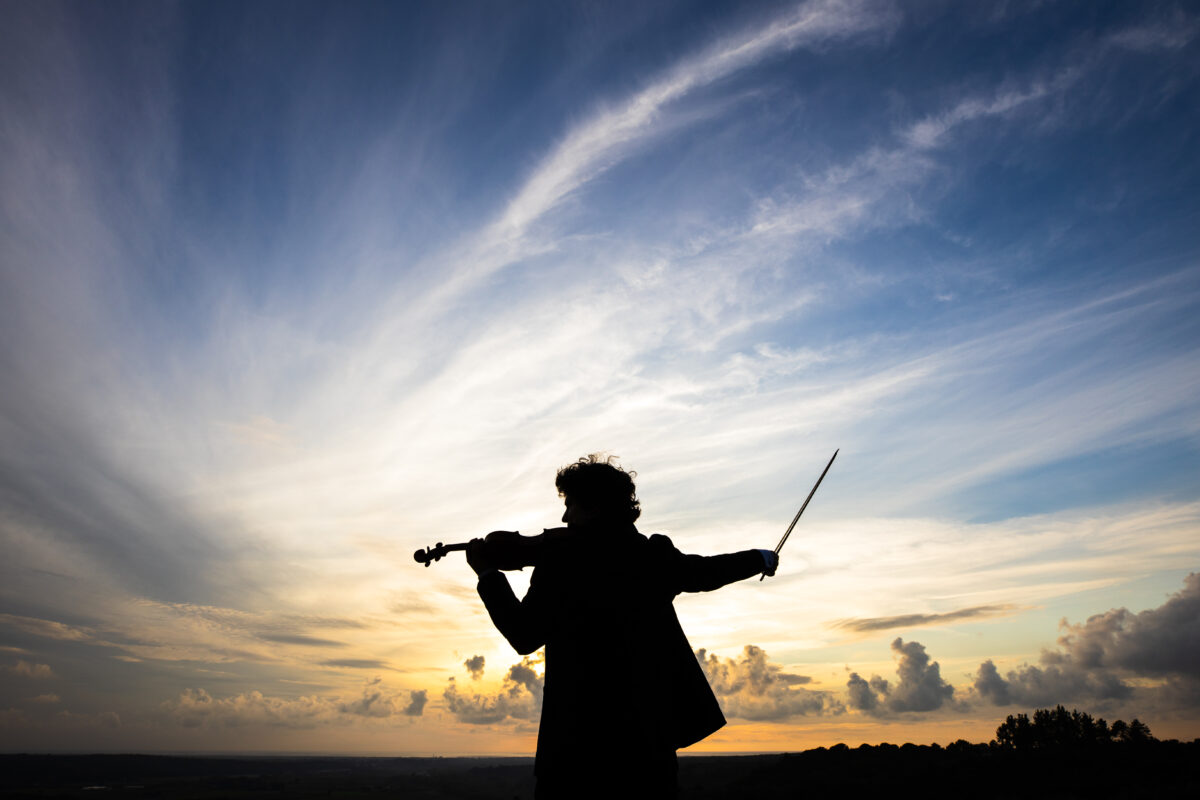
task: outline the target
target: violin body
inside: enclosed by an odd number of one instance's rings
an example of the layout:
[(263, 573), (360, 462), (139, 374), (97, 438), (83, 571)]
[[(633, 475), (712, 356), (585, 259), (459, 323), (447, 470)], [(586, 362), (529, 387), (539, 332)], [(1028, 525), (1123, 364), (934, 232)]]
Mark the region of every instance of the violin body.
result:
[[(569, 528), (550, 528), (537, 535), (523, 535), (515, 531), (493, 531), (482, 539), (485, 555), (499, 570), (514, 571), (530, 566), (536, 567), (547, 545), (568, 535)], [(434, 547), (417, 550), (414, 554), (414, 560), (428, 566), (453, 551), (465, 551), (472, 542), (445, 544), (439, 542)]]

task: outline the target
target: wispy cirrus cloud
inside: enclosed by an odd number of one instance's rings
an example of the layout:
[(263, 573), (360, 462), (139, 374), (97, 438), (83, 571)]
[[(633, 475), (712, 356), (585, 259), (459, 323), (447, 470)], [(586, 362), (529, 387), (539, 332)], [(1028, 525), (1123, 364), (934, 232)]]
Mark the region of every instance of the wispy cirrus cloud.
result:
[(291, 644), (312, 647), (342, 647), (346, 646), (344, 642), (299, 634), (260, 634), (259, 638), (269, 642), (287, 644)]
[(832, 627), (860, 633), (888, 630), (899, 628), (909, 628), (948, 624), (958, 621), (1012, 614), (1017, 608), (1011, 605), (1003, 604), (971, 607), (944, 613), (918, 614), (909, 614), (875, 618), (838, 620), (830, 624)]
[(386, 669), (390, 668), (386, 662), (376, 659), (329, 659), (319, 663), (324, 666), (340, 667), (356, 669)]
[(869, 33), (877, 33), (894, 27), (899, 19), (892, 5), (861, 0), (845, 4), (812, 0), (764, 25), (725, 39), (696, 56), (686, 58), (644, 88), (604, 109), (573, 129), (539, 162), (496, 220), (483, 229), (453, 260), (466, 266), (447, 279), (443, 278), (434, 296), (449, 295), (524, 257), (554, 249), (553, 241), (531, 235), (531, 227), (572, 194), (667, 128), (662, 115), (672, 105), (699, 89), (774, 55), (802, 47), (820, 46)]
[(1157, 19), (1153, 19), (1141, 24), (1136, 24), (1115, 32), (1108, 37), (1108, 41), (1116, 46), (1146, 52), (1179, 50), (1191, 42), (1200, 30), (1196, 20), (1186, 15), (1182, 9), (1176, 7), (1172, 13), (1163, 14)]

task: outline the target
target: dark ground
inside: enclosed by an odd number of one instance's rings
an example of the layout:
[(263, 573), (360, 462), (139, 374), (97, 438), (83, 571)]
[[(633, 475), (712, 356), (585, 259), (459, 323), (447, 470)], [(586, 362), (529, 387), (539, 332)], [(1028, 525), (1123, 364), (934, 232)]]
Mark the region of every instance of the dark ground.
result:
[[(681, 758), (680, 783), (684, 800), (736, 797), (772, 798), (864, 797), (899, 791), (924, 798), (1123, 798), (1200, 797), (1200, 742), (1158, 742), (1144, 746), (1113, 746), (1093, 750), (1019, 753), (978, 745), (939, 747), (883, 745), (850, 749), (843, 745), (791, 754), (744, 756), (698, 756)], [(216, 798), (462, 798), (466, 800), (532, 798), (532, 759), (470, 758), (217, 757), (110, 755), (4, 755), (0, 757), (0, 793), (6, 798), (190, 798), (201, 800)]]

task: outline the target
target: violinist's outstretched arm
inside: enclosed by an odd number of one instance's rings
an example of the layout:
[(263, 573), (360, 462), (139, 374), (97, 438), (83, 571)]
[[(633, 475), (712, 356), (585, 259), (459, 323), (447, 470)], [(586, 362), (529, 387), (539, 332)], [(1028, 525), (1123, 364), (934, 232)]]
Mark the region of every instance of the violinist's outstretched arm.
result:
[(477, 590), (495, 626), (519, 654), (526, 655), (538, 649), (546, 642), (537, 595), (532, 584), (523, 601), (517, 599), (506, 576), (487, 559), (481, 539), (474, 539), (469, 545), (466, 552), (468, 563), (479, 576)]
[(667, 537), (656, 535), (650, 538), (651, 545), (659, 549), (665, 560), (676, 591), (689, 592), (711, 591), (731, 583), (765, 573), (772, 576), (778, 565), (778, 556), (773, 551), (761, 550), (749, 550), (712, 556), (705, 556), (685, 554), (676, 549)]

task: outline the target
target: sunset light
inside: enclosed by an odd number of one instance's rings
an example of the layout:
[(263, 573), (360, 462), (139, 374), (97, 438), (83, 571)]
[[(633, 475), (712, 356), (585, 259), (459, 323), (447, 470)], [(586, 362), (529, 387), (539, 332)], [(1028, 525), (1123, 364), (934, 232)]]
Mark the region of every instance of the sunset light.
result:
[[(794, 751), (843, 744), (988, 742), (1005, 716), (1061, 704), (1110, 720), (1140, 718), (1158, 738), (1200, 738), (1200, 15), (1183, 3), (667, 2), (6, 3), (0, 45), (0, 741), (4, 752), (534, 755), (543, 700), (544, 654), (518, 655), (490, 620), (462, 551), (421, 567), (413, 551), (506, 530), (532, 534), (563, 525), (555, 470), (593, 452), (635, 472), (642, 534), (665, 533), (680, 551), (705, 555), (774, 548), (832, 454), (841, 450), (768, 576), (677, 597), (673, 607), (729, 724), (681, 754)], [(648, 658), (596, 634), (593, 657), (613, 697), (634, 698)], [(521, 598), (533, 570), (505, 573)]]

